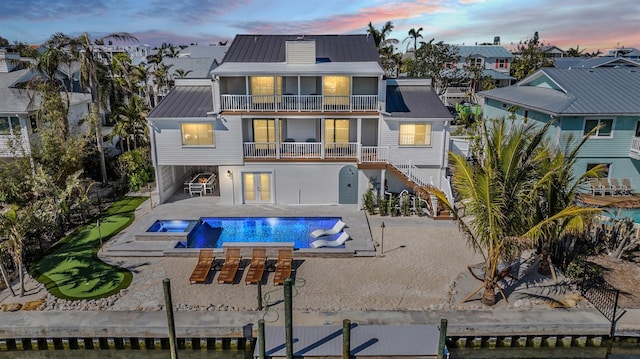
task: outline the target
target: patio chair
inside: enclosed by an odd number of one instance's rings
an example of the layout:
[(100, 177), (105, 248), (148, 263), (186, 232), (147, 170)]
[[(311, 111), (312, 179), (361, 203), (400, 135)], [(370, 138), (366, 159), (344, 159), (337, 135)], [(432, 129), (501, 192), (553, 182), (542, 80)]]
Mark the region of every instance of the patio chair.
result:
[(589, 187), (592, 193), (592, 195), (596, 196), (596, 193), (600, 193), (600, 195), (604, 196), (604, 190), (597, 178), (591, 178), (589, 181)]
[(614, 187), (611, 186), (607, 178), (601, 178), (600, 180), (600, 184), (603, 190), (603, 197), (607, 192), (609, 193), (613, 196), (616, 195), (616, 191), (615, 191)]
[(310, 235), (313, 238), (317, 238), (323, 236), (327, 236), (336, 234), (342, 231), (346, 225), (343, 221), (339, 220), (338, 221), (332, 228), (328, 229), (317, 229), (311, 232)]
[(217, 280), (219, 284), (222, 283), (227, 283), (232, 284), (235, 280), (236, 275), (238, 270), (241, 257), (240, 256), (240, 248), (227, 248), (226, 253), (225, 260)]
[(273, 281), (274, 285), (278, 285), (283, 284), (286, 278), (290, 278), (292, 269), (293, 255), (293, 248), (288, 248), (286, 249), (280, 249), (278, 255), (278, 259), (275, 268), (274, 278)]
[(609, 182), (612, 188), (614, 188), (615, 192), (618, 194), (622, 195), (626, 195), (627, 194), (626, 187), (620, 184), (619, 180), (616, 178), (612, 178)]
[(266, 248), (254, 248), (252, 254), (251, 261), (247, 269), (247, 273), (245, 279), (245, 284), (256, 284), (261, 281), (265, 269), (266, 259)]
[(623, 178), (622, 181), (622, 185), (626, 187), (626, 190), (629, 195), (631, 195), (635, 193), (635, 191), (632, 187), (629, 178)]
[(199, 283), (203, 283), (205, 282), (213, 263), (214, 255), (213, 249), (200, 249), (198, 261), (191, 275), (189, 280), (190, 284)]
[(204, 190), (205, 194), (209, 193), (212, 194), (215, 189), (216, 185), (215, 186), (215, 181), (217, 177), (216, 174), (211, 174), (207, 181), (204, 185)]
[(350, 237), (346, 232), (342, 232), (342, 234), (335, 240), (329, 240), (319, 239), (311, 243), (312, 248), (331, 247), (337, 247), (343, 245), (346, 241), (350, 239)]

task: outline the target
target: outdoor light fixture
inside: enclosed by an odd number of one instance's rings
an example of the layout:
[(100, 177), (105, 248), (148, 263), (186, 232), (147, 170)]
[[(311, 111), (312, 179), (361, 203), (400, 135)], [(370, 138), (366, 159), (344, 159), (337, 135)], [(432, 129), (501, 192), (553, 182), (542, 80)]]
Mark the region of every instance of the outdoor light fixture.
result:
[(233, 176), (232, 172), (229, 170), (226, 174), (228, 178), (232, 178)]

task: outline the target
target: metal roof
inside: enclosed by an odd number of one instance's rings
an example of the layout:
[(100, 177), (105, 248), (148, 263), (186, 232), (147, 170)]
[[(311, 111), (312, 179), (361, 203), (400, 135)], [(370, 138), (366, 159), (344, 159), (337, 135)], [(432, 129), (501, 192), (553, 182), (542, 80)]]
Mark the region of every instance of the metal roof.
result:
[(397, 118), (426, 119), (438, 119), (443, 120), (452, 119), (452, 116), (431, 86), (401, 85), (395, 86), (387, 86), (386, 105), (386, 112), (390, 114), (391, 119)]
[(215, 59), (211, 58), (186, 58), (165, 58), (161, 61), (166, 65), (170, 65), (169, 72), (172, 76), (176, 76), (176, 70), (181, 69), (192, 72), (187, 74), (186, 78), (211, 78), (210, 71), (216, 67)]
[[(351, 327), (350, 337), (351, 341), (351, 355), (357, 357), (436, 357), (438, 350), (439, 330), (436, 325), (409, 325), (403, 326), (381, 325), (360, 325), (353, 323)], [(293, 328), (293, 356), (298, 357), (341, 357), (343, 340), (341, 326), (328, 325), (330, 326), (297, 326)], [(286, 357), (286, 351), (284, 326), (266, 326), (265, 331), (265, 352), (268, 357)], [(258, 348), (254, 348), (254, 356), (257, 356)]]
[(207, 117), (207, 113), (213, 111), (213, 107), (212, 90), (211, 86), (175, 86), (160, 102), (149, 114), (147, 118), (154, 118), (158, 119), (165, 118), (203, 118)]
[(178, 56), (180, 58), (209, 58), (221, 62), (224, 56), (230, 47), (226, 46), (213, 46), (193, 45), (185, 48), (179, 51)]
[(568, 58), (559, 58), (554, 61), (554, 67), (567, 69), (572, 68), (576, 69), (581, 68), (613, 67), (617, 66), (640, 67), (640, 63), (629, 59), (618, 57), (619, 58), (609, 57), (597, 57), (589, 58), (572, 57)]
[(228, 50), (222, 63), (237, 62), (259, 62), (263, 63), (274, 62), (285, 63), (285, 42), (299, 39), (314, 40), (316, 44), (316, 58), (332, 62), (378, 62), (379, 56), (373, 38), (367, 35), (237, 35)]
[(480, 56), (486, 58), (512, 58), (515, 56), (505, 48), (499, 45), (477, 45), (473, 46), (461, 45), (453, 45), (459, 49), (458, 55), (463, 59), (464, 59), (470, 56), (475, 57)]
[[(637, 97), (640, 92), (640, 69), (603, 67), (591, 69), (566, 69), (544, 68), (513, 86), (484, 91), (480, 95), (489, 98), (558, 115), (587, 115), (591, 114), (628, 115), (640, 115), (640, 102)], [(541, 78), (547, 78), (565, 91), (543, 86), (533, 86), (534, 83), (539, 83)]]

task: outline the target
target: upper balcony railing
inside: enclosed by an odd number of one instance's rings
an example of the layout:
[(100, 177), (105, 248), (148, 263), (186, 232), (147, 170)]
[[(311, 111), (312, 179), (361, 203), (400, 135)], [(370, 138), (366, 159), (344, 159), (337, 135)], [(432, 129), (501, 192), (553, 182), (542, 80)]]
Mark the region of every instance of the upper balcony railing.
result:
[(274, 112), (310, 112), (343, 111), (347, 112), (358, 111), (378, 111), (379, 107), (378, 96), (374, 95), (329, 96), (313, 95), (221, 95), (221, 111), (227, 111)]

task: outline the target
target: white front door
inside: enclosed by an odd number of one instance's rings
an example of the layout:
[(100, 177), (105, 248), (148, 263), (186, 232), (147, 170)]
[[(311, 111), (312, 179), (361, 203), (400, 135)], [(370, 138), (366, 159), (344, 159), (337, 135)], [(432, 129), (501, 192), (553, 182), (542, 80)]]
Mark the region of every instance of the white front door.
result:
[(243, 197), (244, 203), (272, 203), (272, 173), (243, 173)]

